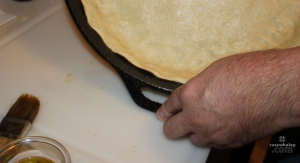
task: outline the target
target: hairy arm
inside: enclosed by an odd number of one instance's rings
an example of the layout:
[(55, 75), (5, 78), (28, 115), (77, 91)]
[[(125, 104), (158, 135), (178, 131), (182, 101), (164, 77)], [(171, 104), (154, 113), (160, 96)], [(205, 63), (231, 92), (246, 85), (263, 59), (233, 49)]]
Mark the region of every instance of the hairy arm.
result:
[(157, 112), (158, 119), (165, 122), (164, 127), (164, 131), (167, 137), (172, 138), (176, 138), (190, 133), (190, 140), (197, 145), (202, 146), (207, 146), (219, 148), (229, 148), (238, 147), (246, 144), (269, 136), (284, 129), (294, 127), (300, 126), (300, 47), (290, 49), (256, 52), (233, 55), (219, 60), (215, 62), (202, 72), (172, 93), (167, 100)]

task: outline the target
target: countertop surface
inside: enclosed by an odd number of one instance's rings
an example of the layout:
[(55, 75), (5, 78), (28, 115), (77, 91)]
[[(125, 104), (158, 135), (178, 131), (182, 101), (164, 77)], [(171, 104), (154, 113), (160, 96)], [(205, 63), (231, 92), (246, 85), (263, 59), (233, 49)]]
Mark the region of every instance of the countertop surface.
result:
[[(0, 118), (3, 118), (11, 106), (22, 93), (28, 93), (37, 96), (41, 103), (40, 111), (28, 136), (44, 136), (52, 138), (63, 144), (70, 153), (72, 162), (85, 163), (119, 163), (123, 162), (132, 163), (198, 163), (205, 162), (210, 149), (196, 147), (185, 137), (178, 139), (167, 139), (163, 132), (163, 123), (157, 120), (155, 114), (137, 106), (131, 98), (123, 82), (114, 69), (93, 50), (81, 35), (69, 14), (69, 13), (63, 0), (53, 1), (48, 7), (31, 18), (15, 27), (11, 27), (9, 31), (0, 37)], [(155, 95), (150, 98), (156, 98), (158, 102), (162, 102), (167, 98)], [(144, 92), (152, 96), (151, 92)]]

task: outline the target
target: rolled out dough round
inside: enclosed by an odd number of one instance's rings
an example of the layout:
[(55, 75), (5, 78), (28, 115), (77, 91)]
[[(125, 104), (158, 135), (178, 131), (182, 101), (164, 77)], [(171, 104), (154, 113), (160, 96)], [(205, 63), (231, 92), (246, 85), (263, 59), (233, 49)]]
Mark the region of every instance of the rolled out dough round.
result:
[(113, 51), (123, 56), (133, 64), (140, 68), (150, 71), (159, 78), (184, 83), (188, 80), (196, 75), (213, 62), (221, 58), (231, 55), (239, 53), (272, 49), (281, 49), (294, 47), (300, 45), (300, 0), (153, 0), (149, 1), (145, 0), (82, 0), (89, 24), (102, 38), (108, 47)]

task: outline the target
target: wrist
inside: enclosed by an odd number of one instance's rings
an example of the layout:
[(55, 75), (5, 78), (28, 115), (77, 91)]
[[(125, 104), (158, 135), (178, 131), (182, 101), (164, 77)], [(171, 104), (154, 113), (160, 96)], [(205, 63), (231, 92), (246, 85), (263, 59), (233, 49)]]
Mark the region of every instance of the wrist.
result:
[(294, 48), (285, 50), (283, 58), (284, 57), (287, 61), (287, 71), (285, 78), (288, 79), (287, 84), (289, 87), (289, 89), (285, 90), (287, 92), (282, 92), (283, 94), (287, 94), (288, 99), (285, 103), (284, 114), (283, 112), (284, 117), (283, 117), (285, 122), (283, 126), (283, 129), (295, 127), (299, 127), (300, 125), (300, 47), (296, 47), (298, 48)]

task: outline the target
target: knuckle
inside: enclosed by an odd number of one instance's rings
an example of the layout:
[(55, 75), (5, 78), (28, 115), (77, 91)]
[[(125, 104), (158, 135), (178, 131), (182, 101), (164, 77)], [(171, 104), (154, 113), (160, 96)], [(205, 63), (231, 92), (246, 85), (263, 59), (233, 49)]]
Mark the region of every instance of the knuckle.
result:
[(179, 95), (179, 99), (183, 102), (188, 102), (195, 97), (194, 94), (194, 90), (189, 87), (190, 86), (185, 86), (187, 87), (183, 87), (180, 92)]
[(217, 89), (212, 88), (212, 86), (210, 85), (208, 86), (207, 86), (205, 90), (203, 92), (202, 98), (203, 102), (209, 103), (209, 104), (214, 101), (216, 100), (216, 94), (218, 94), (217, 91)]
[(173, 102), (171, 98), (168, 102), (163, 103), (164, 107), (166, 112), (170, 114), (176, 114), (177, 113), (175, 109), (171, 106), (172, 102)]
[(189, 121), (191, 126), (193, 127), (197, 127), (195, 128), (200, 127), (202, 126), (202, 124), (198, 117), (193, 114), (192, 114), (188, 116)]
[(185, 114), (185, 118), (187, 121), (188, 125), (192, 127), (193, 128), (201, 128), (207, 126), (205, 122), (205, 118), (201, 116), (198, 112), (194, 112), (192, 110), (189, 114)]

